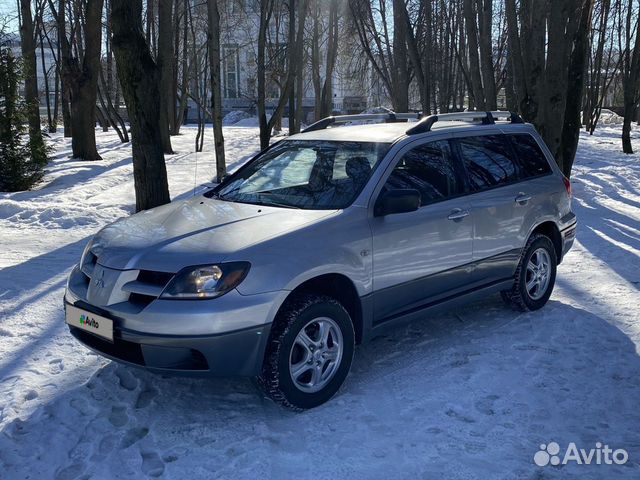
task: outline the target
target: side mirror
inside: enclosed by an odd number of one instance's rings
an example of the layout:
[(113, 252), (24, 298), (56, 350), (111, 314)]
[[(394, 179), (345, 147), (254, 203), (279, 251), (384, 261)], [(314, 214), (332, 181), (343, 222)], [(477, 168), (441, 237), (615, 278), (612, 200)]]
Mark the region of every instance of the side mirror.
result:
[(385, 215), (411, 212), (416, 210), (420, 207), (421, 201), (420, 193), (414, 189), (394, 189), (382, 193), (377, 200), (374, 209), (374, 216), (385, 216)]

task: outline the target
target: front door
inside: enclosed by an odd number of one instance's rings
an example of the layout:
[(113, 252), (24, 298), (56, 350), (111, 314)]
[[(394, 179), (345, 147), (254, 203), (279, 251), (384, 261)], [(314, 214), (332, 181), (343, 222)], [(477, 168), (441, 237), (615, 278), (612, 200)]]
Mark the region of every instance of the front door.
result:
[(411, 145), (401, 152), (380, 193), (392, 189), (417, 189), (421, 195), (421, 206), (417, 211), (370, 218), (373, 236), (373, 280), (374, 324), (387, 320), (427, 304), (432, 300), (460, 289), (469, 282), (472, 257), (473, 221), (470, 206), (464, 196), (460, 170), (453, 155), (452, 145), (448, 139)]

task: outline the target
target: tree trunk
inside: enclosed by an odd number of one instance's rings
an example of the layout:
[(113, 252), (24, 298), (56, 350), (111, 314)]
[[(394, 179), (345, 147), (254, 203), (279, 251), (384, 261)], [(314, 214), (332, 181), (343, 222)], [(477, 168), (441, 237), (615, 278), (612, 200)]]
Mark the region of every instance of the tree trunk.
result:
[(106, 109), (104, 112), (100, 107), (96, 106), (95, 111), (96, 119), (98, 123), (102, 129), (103, 132), (108, 132), (109, 126), (110, 126), (110, 122), (106, 115)]
[(393, 69), (394, 87), (392, 97), (393, 109), (398, 112), (407, 112), (409, 108), (408, 85), (409, 87), (407, 52), (407, 23), (402, 11), (406, 8), (403, 0), (393, 0), (393, 15), (394, 19), (393, 46), (394, 70)]
[(268, 126), (268, 122), (266, 116), (266, 46), (266, 35), (271, 14), (271, 5), (269, 0), (260, 1), (260, 16), (258, 33), (257, 56), (257, 105), (260, 133), (260, 148), (265, 150), (269, 145), (271, 131)]
[(125, 123), (118, 111), (114, 106), (111, 96), (110, 90), (108, 86), (108, 79), (106, 82), (102, 70), (100, 72), (100, 79), (106, 91), (105, 97), (106, 103), (106, 110), (108, 115), (122, 142), (127, 143), (130, 141)]
[(63, 122), (64, 138), (72, 138), (72, 133), (71, 121), (70, 102), (68, 88), (66, 82), (62, 76), (60, 80), (61, 88), (61, 106), (63, 118)]
[[(291, 69), (288, 71), (284, 85), (281, 90), (280, 97), (277, 105), (270, 119), (266, 119), (266, 80), (265, 76), (266, 72), (266, 34), (271, 16), (273, 5), (270, 1), (264, 1), (260, 3), (260, 17), (258, 35), (257, 73), (258, 77), (258, 114), (260, 125), (260, 133), (261, 149), (268, 147), (272, 131), (277, 122), (279, 122), (289, 97), (289, 93), (293, 87), (294, 79), (293, 73)], [(296, 33), (295, 44), (286, 46), (288, 48), (302, 48), (304, 28), (299, 28)], [(300, 0), (299, 15), (299, 24), (304, 25), (308, 0)]]
[(163, 151), (168, 154), (173, 153), (170, 137), (170, 121), (173, 117), (173, 109), (175, 109), (175, 98), (172, 98), (172, 85), (175, 65), (175, 61), (173, 43), (173, 21), (172, 17), (174, 0), (158, 0), (158, 50), (157, 61), (160, 71), (160, 94), (159, 98), (160, 108), (160, 121)]
[(184, 22), (182, 42), (182, 56), (181, 69), (182, 71), (180, 97), (178, 103), (179, 107), (176, 113), (176, 120), (172, 134), (178, 135), (182, 124), (185, 123), (185, 117), (187, 117), (189, 85), (189, 79), (192, 69), (196, 65), (188, 62), (189, 53), (188, 50), (188, 39), (189, 23), (193, 21), (190, 15), (190, 11), (189, 0), (184, 0), (183, 5)]
[(434, 56), (432, 50), (433, 37), (432, 20), (432, 7), (431, 0), (424, 0), (425, 10), (424, 14), (425, 22), (425, 48), (423, 51), (423, 64), (424, 86), (424, 90), (421, 95), (424, 97), (423, 116), (431, 113), (431, 103), (432, 91), (435, 97), (435, 88), (432, 88), (433, 80), (432, 76), (433, 64), (433, 58)]
[(493, 62), (492, 13), (492, 0), (477, 0), (479, 21), (479, 37), (480, 61), (484, 95), (486, 104), (485, 106), (487, 110), (497, 110), (497, 104), (496, 86), (495, 82)]
[(568, 76), (564, 123), (562, 129), (561, 143), (559, 151), (559, 164), (565, 176), (570, 177), (571, 170), (577, 149), (581, 125), (580, 116), (581, 104), (584, 88), (584, 81), (589, 45), (589, 30), (591, 22), (594, 0), (581, 0), (580, 22), (573, 41), (574, 48), (571, 54)]
[(418, 45), (410, 21), (406, 7), (402, 2), (398, 8), (403, 18), (406, 25), (406, 36), (408, 55), (414, 70), (417, 87), (420, 94), (421, 109), (424, 113), (429, 109), (428, 104), (429, 102), (427, 94), (428, 90), (424, 84), (429, 80), (425, 78), (423, 70), (423, 63), (421, 60)]
[(74, 159), (89, 160), (102, 160), (96, 149), (95, 132), (96, 116), (95, 112), (96, 104), (96, 95), (81, 89), (76, 92), (71, 103), (70, 114), (72, 138), (72, 153)]
[(622, 142), (623, 152), (627, 154), (634, 154), (630, 138), (632, 120), (633, 114), (635, 109), (631, 106), (627, 104), (624, 109), (624, 117), (622, 133)]
[(164, 155), (161, 143), (158, 100), (159, 96), (159, 71), (151, 55), (143, 34), (141, 18), (142, 12), (142, 0), (112, 0), (111, 19), (113, 31), (113, 45), (118, 75), (122, 88), (131, 126), (134, 178), (136, 198), (136, 212), (168, 203), (170, 200)]
[[(82, 29), (79, 24), (74, 26), (76, 35), (78, 39), (78, 58), (74, 57), (71, 44), (66, 35), (65, 0), (59, 0), (57, 12), (52, 0), (48, 1), (58, 29), (58, 37), (61, 47), (61, 73), (63, 84), (63, 99), (66, 94), (71, 103), (69, 121), (71, 128), (73, 158), (88, 160), (100, 160), (101, 158), (97, 151), (95, 137), (95, 127), (97, 91), (97, 83), (99, 75), (102, 43), (102, 21), (103, 0), (93, 0), (86, 3), (86, 8), (83, 13)], [(67, 128), (65, 124), (65, 137)]]
[[(626, 40), (628, 44), (626, 47), (626, 63), (623, 74), (624, 118), (622, 136), (622, 140), (623, 152), (629, 154), (633, 153), (630, 135), (631, 131), (631, 125), (634, 119), (637, 107), (640, 78), (640, 35), (638, 32), (637, 21), (635, 28), (635, 41), (632, 51), (630, 46), (632, 35), (631, 28), (627, 20), (627, 29)], [(631, 15), (631, 5), (629, 5), (629, 19)]]
[[(298, 83), (294, 81), (289, 93), (288, 117), (289, 123), (289, 135), (297, 133), (295, 113), (296, 108), (295, 104), (296, 96), (295, 88)], [(296, 0), (289, 0), (288, 37), (288, 45), (293, 45), (295, 41), (295, 30), (296, 8)], [(292, 73), (294, 80), (300, 75), (299, 66), (296, 62), (296, 51), (292, 48), (288, 48), (288, 67)]]
[(87, 3), (84, 24), (84, 57), (82, 61), (81, 73), (75, 79), (71, 94), (71, 110), (72, 144), (73, 157), (88, 160), (102, 160), (97, 150), (95, 136), (95, 114), (97, 95), (97, 84), (99, 75), (102, 33), (102, 20), (103, 0), (95, 0)]
[(45, 100), (47, 111), (47, 124), (49, 133), (55, 133), (56, 129), (56, 118), (52, 114), (49, 81), (49, 73), (46, 68), (46, 60), (44, 50), (44, 37), (43, 33), (44, 25), (40, 22), (38, 29), (39, 44), (41, 53), (40, 57), (42, 70), (44, 77)]
[(224, 140), (222, 125), (222, 97), (220, 77), (220, 16), (217, 0), (208, 0), (208, 20), (209, 24), (208, 33), (210, 66), (212, 98), (214, 141), (216, 157), (216, 181), (221, 182), (226, 174), (226, 170)]
[(548, 36), (546, 60), (544, 75), (544, 88), (541, 94), (539, 118), (536, 125), (551, 152), (560, 166), (560, 149), (562, 129), (564, 122), (565, 111), (567, 96), (567, 86), (568, 80), (567, 73), (571, 49), (573, 24), (577, 22), (571, 17), (577, 13), (571, 9), (575, 0), (554, 0), (551, 4), (548, 14)]
[(311, 71), (312, 83), (314, 91), (314, 121), (318, 121), (321, 117), (321, 94), (320, 59), (320, 26), (321, 20), (320, 1), (316, 0), (313, 3), (313, 25), (311, 43)]
[(320, 106), (320, 118), (331, 115), (333, 111), (333, 75), (337, 58), (338, 44), (338, 5), (337, 0), (332, 0), (330, 4), (327, 46), (327, 53), (325, 65), (325, 76), (321, 91)]
[(474, 6), (474, 0), (464, 0), (464, 16), (469, 48), (469, 67), (470, 73), (471, 87), (474, 103), (475, 110), (486, 110), (486, 106), (480, 69), (480, 64), (477, 45), (478, 45), (477, 20), (477, 15)]
[(31, 9), (31, 0), (20, 0), (20, 23), (21, 47), (24, 69), (24, 83), (25, 99), (27, 106), (27, 118), (29, 126), (29, 140), (32, 157), (43, 163), (47, 162), (41, 130), (39, 108), (39, 101), (37, 77), (36, 49), (34, 24)]

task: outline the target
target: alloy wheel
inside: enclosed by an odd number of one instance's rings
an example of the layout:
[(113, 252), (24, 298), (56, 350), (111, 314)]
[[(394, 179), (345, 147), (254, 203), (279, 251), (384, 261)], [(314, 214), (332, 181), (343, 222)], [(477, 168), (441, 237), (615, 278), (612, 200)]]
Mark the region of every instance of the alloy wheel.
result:
[(306, 393), (313, 393), (323, 389), (329, 383), (336, 373), (341, 363), (343, 352), (343, 336), (338, 324), (329, 317), (319, 317), (308, 322), (300, 331), (296, 337), (289, 355), (289, 372), (295, 386), (300, 390)]

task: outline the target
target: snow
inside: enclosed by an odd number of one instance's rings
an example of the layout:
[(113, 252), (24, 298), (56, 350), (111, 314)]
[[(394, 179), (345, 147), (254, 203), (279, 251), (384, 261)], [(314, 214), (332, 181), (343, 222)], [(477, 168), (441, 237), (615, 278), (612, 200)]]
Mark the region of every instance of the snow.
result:
[(251, 118), (251, 115), (244, 111), (232, 111), (224, 116), (223, 121), (224, 126), (236, 125), (239, 121)]
[[(640, 474), (640, 307), (640, 162), (620, 152), (620, 127), (599, 128), (594, 136), (582, 135), (573, 178), (574, 206), (580, 222), (577, 242), (559, 269), (556, 289), (548, 305), (539, 312), (521, 314), (503, 307), (498, 296), (402, 327), (357, 349), (352, 371), (340, 393), (326, 405), (304, 413), (287, 412), (261, 397), (250, 379), (195, 379), (159, 376), (114, 363), (88, 351), (70, 336), (63, 321), (62, 297), (65, 279), (90, 236), (104, 225), (132, 212), (134, 201), (130, 146), (120, 144), (114, 134), (97, 132), (103, 162), (70, 161), (70, 140), (53, 136), (57, 154), (41, 187), (35, 191), (0, 195), (0, 471), (0, 478), (138, 478), (142, 476), (170, 478), (397, 478), (637, 478)], [(208, 129), (204, 153), (192, 154), (196, 128), (183, 128), (181, 136), (171, 137), (177, 153), (166, 159), (172, 197), (189, 197), (214, 175), (212, 132)], [(537, 467), (532, 461), (541, 444), (553, 441), (589, 449), (598, 441), (630, 452), (627, 465), (576, 465)], [(224, 127), (231, 169), (241, 164), (259, 148), (257, 128)]]

